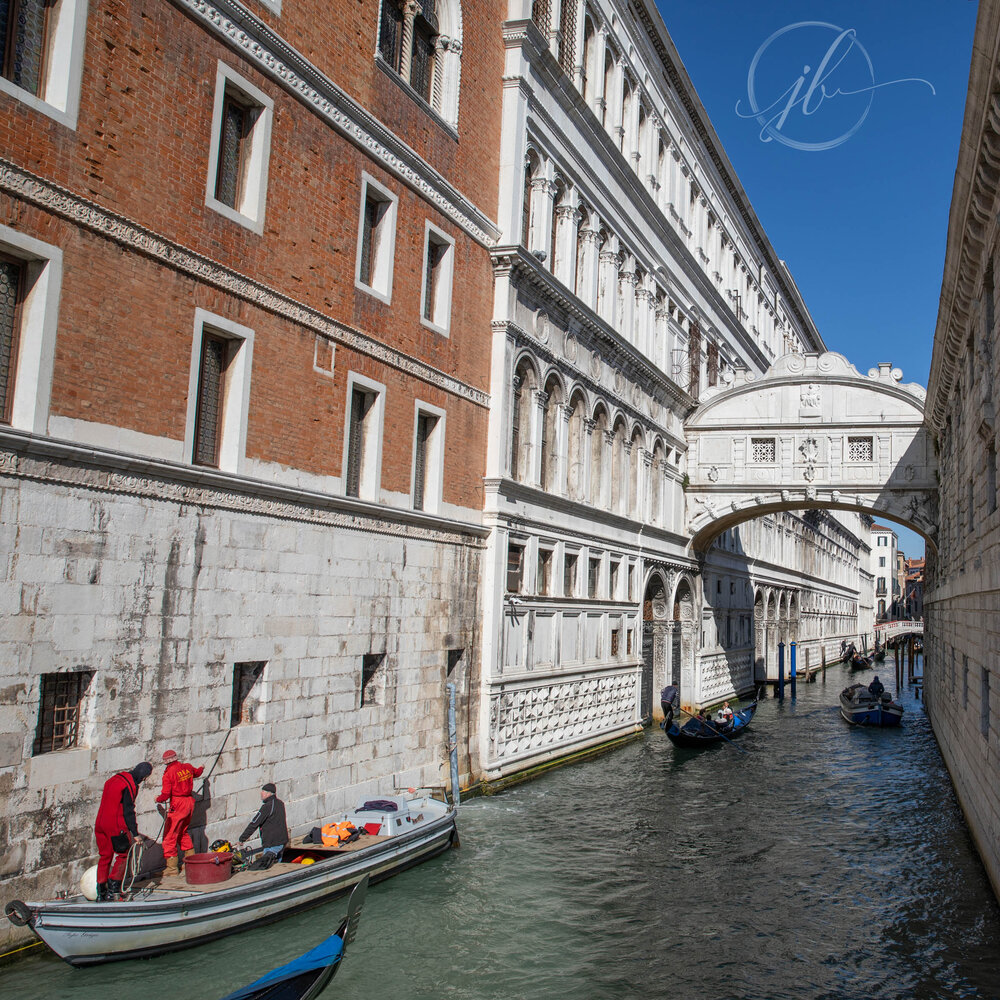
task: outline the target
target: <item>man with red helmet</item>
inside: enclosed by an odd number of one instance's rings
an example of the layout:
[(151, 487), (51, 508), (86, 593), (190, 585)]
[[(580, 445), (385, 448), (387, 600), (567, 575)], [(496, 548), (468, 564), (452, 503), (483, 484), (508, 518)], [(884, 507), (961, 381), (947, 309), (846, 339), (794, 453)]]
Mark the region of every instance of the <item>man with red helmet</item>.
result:
[(128, 771), (119, 772), (105, 782), (95, 825), (95, 833), (99, 854), (97, 878), (98, 888), (98, 901), (109, 901), (115, 899), (121, 890), (121, 881), (124, 875), (127, 853), (132, 842), (145, 839), (138, 833), (135, 812), (135, 803), (138, 787), (144, 779), (152, 773), (152, 765), (145, 761)]
[(192, 794), (194, 778), (201, 776), (204, 769), (179, 760), (176, 750), (166, 750), (163, 755), (163, 760), (167, 765), (163, 778), (162, 791), (155, 801), (159, 804), (169, 800), (170, 804), (165, 819), (165, 829), (162, 844), (166, 864), (165, 877), (179, 876), (178, 842), (185, 858), (193, 853), (193, 843), (188, 833), (194, 802)]

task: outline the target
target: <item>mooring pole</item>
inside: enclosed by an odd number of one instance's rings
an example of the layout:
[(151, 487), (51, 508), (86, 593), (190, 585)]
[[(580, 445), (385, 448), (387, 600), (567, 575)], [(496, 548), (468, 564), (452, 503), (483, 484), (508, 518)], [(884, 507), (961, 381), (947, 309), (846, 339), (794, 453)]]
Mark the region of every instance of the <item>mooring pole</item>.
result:
[(915, 640), (912, 634), (909, 638), (908, 647), (907, 674), (908, 683), (912, 684), (914, 673), (914, 652)]
[(826, 680), (826, 658), (825, 645), (821, 645), (821, 665), (823, 684)]
[(791, 697), (793, 701), (797, 698), (797, 641), (792, 641), (790, 645), (790, 673)]
[(784, 700), (784, 695), (785, 676), (784, 671), (784, 655), (785, 645), (783, 641), (779, 641), (777, 646), (778, 652), (778, 696), (779, 700)]
[(448, 712), (450, 772), (451, 780), (453, 805), (457, 808), (460, 803), (457, 740), (456, 707), (456, 686), (454, 682), (448, 682), (446, 686), (448, 692), (449, 702)]

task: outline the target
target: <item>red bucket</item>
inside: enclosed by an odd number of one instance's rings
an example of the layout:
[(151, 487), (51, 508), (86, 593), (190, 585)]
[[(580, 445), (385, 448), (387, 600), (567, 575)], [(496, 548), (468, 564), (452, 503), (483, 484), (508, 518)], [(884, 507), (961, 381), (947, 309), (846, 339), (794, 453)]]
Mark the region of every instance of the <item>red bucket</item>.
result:
[(210, 852), (190, 855), (184, 862), (184, 868), (186, 880), (189, 884), (209, 884), (227, 881), (231, 876), (232, 852)]

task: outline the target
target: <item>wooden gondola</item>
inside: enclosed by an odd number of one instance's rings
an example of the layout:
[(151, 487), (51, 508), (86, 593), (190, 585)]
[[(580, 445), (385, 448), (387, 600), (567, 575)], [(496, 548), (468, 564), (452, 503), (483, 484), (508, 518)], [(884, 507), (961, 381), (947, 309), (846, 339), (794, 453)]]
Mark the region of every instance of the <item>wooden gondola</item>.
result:
[(873, 662), (877, 663), (881, 663), (885, 660), (886, 652), (886, 647), (882, 646), (875, 652), (872, 658)]
[(666, 734), (674, 745), (683, 748), (700, 748), (730, 740), (742, 734), (750, 724), (758, 704), (756, 700), (745, 708), (735, 713), (731, 722), (724, 724), (709, 720), (703, 721), (693, 718), (681, 727), (675, 722), (666, 730)]
[(311, 950), (283, 966), (268, 973), (253, 983), (226, 996), (221, 1000), (313, 1000), (320, 995), (339, 969), (348, 945), (354, 941), (369, 881), (367, 874), (354, 888), (349, 899), (347, 916), (336, 933)]

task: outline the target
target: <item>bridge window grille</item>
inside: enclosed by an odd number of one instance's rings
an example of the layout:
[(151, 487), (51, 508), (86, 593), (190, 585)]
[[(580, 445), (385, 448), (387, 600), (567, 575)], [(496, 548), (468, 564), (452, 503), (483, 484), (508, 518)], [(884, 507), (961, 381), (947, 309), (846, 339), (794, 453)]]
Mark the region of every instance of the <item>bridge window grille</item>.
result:
[(93, 675), (93, 671), (74, 671), (74, 672), (43, 674), (42, 679), (38, 718), (33, 748), (33, 756), (71, 748), (79, 745), (81, 706)]
[(852, 462), (873, 462), (873, 439), (869, 437), (850, 437), (848, 440), (848, 460)]
[(775, 439), (771, 438), (751, 438), (752, 459), (754, 463), (769, 463), (773, 464), (776, 460), (776, 446)]

